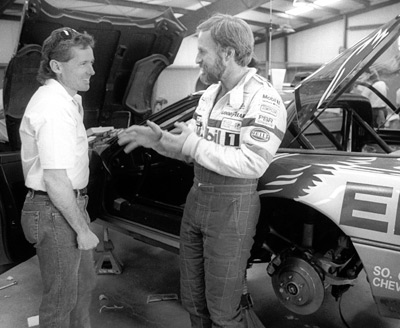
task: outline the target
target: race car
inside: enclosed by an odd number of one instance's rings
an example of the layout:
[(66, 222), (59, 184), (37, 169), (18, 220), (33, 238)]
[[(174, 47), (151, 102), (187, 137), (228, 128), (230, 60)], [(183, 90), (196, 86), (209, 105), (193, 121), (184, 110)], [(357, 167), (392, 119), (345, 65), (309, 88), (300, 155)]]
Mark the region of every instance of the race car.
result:
[[(337, 299), (353, 285), (362, 269), (366, 272), (373, 296), (381, 315), (400, 319), (400, 215), (399, 211), (400, 189), (400, 130), (374, 125), (374, 111), (368, 98), (354, 92), (360, 76), (371, 67), (392, 82), (399, 66), (399, 50), (397, 46), (400, 26), (400, 17), (396, 17), (298, 83), (294, 91), (294, 100), (287, 105), (287, 131), (280, 148), (269, 168), (259, 180), (258, 189), (262, 206), (249, 265), (267, 261), (269, 274), (277, 297), (285, 307), (298, 314), (311, 314), (318, 310), (329, 292)], [(106, 35), (97, 45), (94, 84), (84, 96), (85, 124), (94, 134), (90, 140), (91, 174), (88, 187), (90, 216), (105, 228), (118, 230), (146, 243), (177, 253), (179, 249), (179, 228), (187, 194), (193, 182), (193, 165), (162, 156), (149, 149), (139, 148), (127, 155), (116, 142), (118, 130), (133, 124), (144, 124), (148, 118), (167, 130), (171, 130), (175, 121), (186, 121), (191, 118), (202, 93), (193, 94), (151, 115), (151, 98), (154, 84), (161, 71), (173, 61), (184, 35), (185, 27), (168, 11), (159, 17), (139, 22), (113, 17), (93, 16), (54, 8), (44, 1), (30, 0), (20, 38), (19, 49), (7, 69), (4, 86), (5, 114), (11, 149), (0, 153), (0, 263), (24, 261), (34, 253), (33, 248), (24, 239), (20, 224), (20, 211), (26, 193), (19, 154), (18, 125), (29, 97), (37, 87), (34, 76), (39, 63), (40, 45), (52, 29), (63, 26), (86, 30), (95, 36)], [(388, 97), (378, 94), (390, 110), (386, 121), (398, 118), (398, 109)], [(104, 132), (99, 127), (114, 126)]]

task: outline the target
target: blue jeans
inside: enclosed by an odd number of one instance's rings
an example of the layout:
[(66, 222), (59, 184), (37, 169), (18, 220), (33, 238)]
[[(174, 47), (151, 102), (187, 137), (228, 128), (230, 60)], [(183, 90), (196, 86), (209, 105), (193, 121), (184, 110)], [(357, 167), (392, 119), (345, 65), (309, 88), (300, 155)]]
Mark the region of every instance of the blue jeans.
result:
[[(39, 311), (40, 328), (90, 328), (89, 309), (92, 291), (95, 286), (96, 277), (92, 250), (86, 251), (79, 250), (77, 246), (77, 235), (62, 215), (52, 203), (47, 195), (39, 195), (28, 191), (21, 215), (21, 223), (26, 239), (35, 245), (39, 263), (43, 286), (43, 293)], [(78, 196), (77, 202), (80, 209), (87, 214), (86, 209), (88, 196)], [(90, 217), (87, 215), (88, 223)]]
[(229, 327), (241, 328), (245, 326), (240, 305), (246, 268), (260, 211), (260, 203), (259, 196), (256, 190), (258, 180), (252, 179), (240, 179), (224, 177), (200, 167), (196, 163), (195, 168), (195, 181), (188, 195), (181, 226), (180, 239), (180, 258), (181, 292), (182, 304), (189, 313), (192, 327), (196, 328)]

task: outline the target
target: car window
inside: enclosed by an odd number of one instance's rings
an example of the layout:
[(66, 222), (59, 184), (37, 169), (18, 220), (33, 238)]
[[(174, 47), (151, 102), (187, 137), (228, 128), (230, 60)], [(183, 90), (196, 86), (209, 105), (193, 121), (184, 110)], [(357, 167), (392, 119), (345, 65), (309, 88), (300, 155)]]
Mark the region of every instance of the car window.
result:
[[(317, 111), (316, 113), (318, 118), (319, 123), (324, 125), (333, 135), (338, 142), (341, 143), (343, 136), (342, 126), (343, 124), (343, 108), (328, 108), (321, 112)], [(336, 150), (337, 148), (335, 144), (330, 140), (326, 134), (322, 132), (318, 125), (315, 119), (304, 132), (304, 133), (307, 138), (314, 146), (317, 149)], [(311, 122), (309, 121), (306, 125), (307, 125)]]

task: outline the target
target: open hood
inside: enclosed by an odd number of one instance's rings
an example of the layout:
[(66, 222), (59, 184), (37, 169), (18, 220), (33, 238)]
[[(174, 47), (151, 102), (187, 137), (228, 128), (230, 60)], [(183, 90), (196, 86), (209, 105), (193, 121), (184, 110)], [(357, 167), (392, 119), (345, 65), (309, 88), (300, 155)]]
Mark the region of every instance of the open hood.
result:
[[(387, 70), (397, 71), (400, 67), (400, 53), (397, 41), (398, 41), (400, 33), (400, 16), (397, 17), (376, 30), (353, 46), (340, 54), (330, 62), (324, 65), (299, 84), (295, 90), (295, 97), (297, 112), (298, 122), (301, 127), (308, 122), (317, 110), (320, 112), (329, 107), (345, 92), (351, 92), (353, 86), (361, 74), (372, 67), (382, 71)], [(304, 105), (310, 97), (314, 98), (319, 96), (319, 100), (314, 108), (310, 108)]]
[(94, 14), (72, 9), (59, 8), (51, 4), (51, 0), (30, 0), (25, 6), (17, 52), (13, 57), (6, 71), (4, 85), (4, 104), (6, 117), (9, 121), (15, 120), (17, 125), (23, 114), (28, 101), (39, 85), (36, 81), (36, 74), (40, 61), (40, 47), (52, 30), (65, 26), (73, 28), (79, 31), (85, 31), (94, 36), (96, 43), (94, 50), (95, 60), (94, 68), (95, 74), (91, 81), (90, 91), (82, 94), (85, 111), (85, 124), (87, 128), (100, 125), (109, 124), (114, 112), (131, 112), (132, 121), (142, 119), (151, 112), (151, 102), (153, 87), (161, 71), (173, 62), (183, 39), (186, 29), (174, 16), (172, 11), (168, 10), (159, 16), (149, 19), (138, 20), (127, 16), (122, 13), (118, 15), (104, 13)]

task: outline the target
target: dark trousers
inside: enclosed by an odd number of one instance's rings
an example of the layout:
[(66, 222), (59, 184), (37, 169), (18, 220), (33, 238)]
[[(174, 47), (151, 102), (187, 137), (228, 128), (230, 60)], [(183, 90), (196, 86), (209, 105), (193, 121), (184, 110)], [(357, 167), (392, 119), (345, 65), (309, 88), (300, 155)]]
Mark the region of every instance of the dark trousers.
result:
[(192, 327), (198, 328), (221, 327), (245, 327), (242, 316), (240, 301), (243, 290), (244, 276), (260, 211), (260, 203), (259, 196), (256, 190), (257, 180), (240, 179), (224, 177), (200, 167), (195, 167), (195, 181), (188, 196), (182, 221), (180, 237), (180, 255), (181, 295), (182, 303), (190, 315)]

